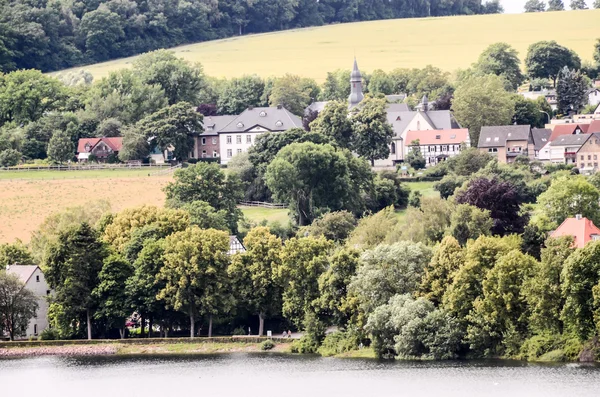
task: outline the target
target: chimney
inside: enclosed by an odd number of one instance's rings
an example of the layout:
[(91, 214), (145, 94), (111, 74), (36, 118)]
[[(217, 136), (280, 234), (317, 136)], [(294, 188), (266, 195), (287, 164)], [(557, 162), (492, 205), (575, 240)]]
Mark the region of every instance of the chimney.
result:
[(277, 107), (277, 109), (281, 109), (284, 107), (280, 104), (278, 104)]
[(576, 214), (575, 218), (578, 220), (581, 220), (582, 218), (582, 214)]
[(248, 107), (248, 110), (253, 110), (254, 107), (252, 105)]

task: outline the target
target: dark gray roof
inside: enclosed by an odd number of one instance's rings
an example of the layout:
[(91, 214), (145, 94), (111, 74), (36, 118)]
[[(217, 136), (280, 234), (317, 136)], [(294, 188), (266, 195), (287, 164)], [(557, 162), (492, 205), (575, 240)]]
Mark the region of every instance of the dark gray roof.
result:
[(204, 117), (203, 122), (205, 132), (201, 135), (217, 135), (220, 130), (236, 118), (239, 116), (233, 115), (225, 115), (223, 116), (210, 116)]
[(542, 128), (534, 128), (531, 130), (534, 147), (534, 150), (538, 151), (542, 149), (548, 142), (550, 138), (552, 132), (550, 129)]
[(33, 265), (12, 265), (7, 268), (7, 273), (15, 275), (20, 279), (21, 282), (26, 283), (31, 277), (38, 267), (39, 266)]
[(402, 111), (406, 112), (410, 110), (407, 104), (405, 103), (388, 103), (386, 108), (387, 112), (398, 112)]
[[(425, 118), (427, 120), (433, 125), (434, 129), (446, 130), (449, 129), (460, 128), (460, 127), (449, 110), (441, 110), (437, 111), (433, 111), (421, 112)], [(412, 119), (417, 115), (418, 111), (388, 111), (387, 116), (387, 120), (392, 126), (396, 136), (399, 136), (406, 128)]]
[(550, 144), (552, 146), (578, 146), (583, 145), (592, 134), (574, 134), (572, 135), (562, 135), (553, 140)]
[(478, 145), (479, 148), (494, 147), (501, 147), (506, 146), (507, 141), (523, 140), (530, 141), (530, 125), (508, 125), (506, 126), (490, 126), (482, 127), (480, 134)]
[(247, 109), (221, 129), (218, 133), (226, 133), (245, 132), (257, 126), (262, 127), (270, 131), (285, 131), (294, 127), (302, 128), (302, 120), (283, 107), (257, 107)]
[(316, 111), (320, 113), (325, 107), (329, 101), (317, 101), (319, 102), (314, 102), (312, 103), (306, 108), (305, 113), (309, 112), (307, 111), (309, 110)]
[(406, 94), (393, 94), (391, 95), (387, 95), (385, 96), (387, 101), (390, 102), (394, 103), (403, 102), (406, 97)]

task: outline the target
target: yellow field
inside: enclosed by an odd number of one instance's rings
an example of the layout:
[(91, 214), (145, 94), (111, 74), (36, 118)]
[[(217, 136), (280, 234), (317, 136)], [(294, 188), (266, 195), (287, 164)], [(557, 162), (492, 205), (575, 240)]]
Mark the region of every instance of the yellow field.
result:
[[(486, 46), (503, 40), (515, 47), (524, 59), (528, 45), (541, 40), (554, 40), (576, 51), (583, 60), (591, 60), (593, 47), (596, 38), (600, 38), (600, 10), (583, 10), (559, 12), (465, 16), (390, 20), (342, 24), (233, 38), (182, 46), (173, 49), (178, 56), (190, 61), (202, 63), (207, 74), (216, 77), (231, 77), (255, 73), (262, 76), (278, 75), (293, 73), (323, 81), (327, 72), (339, 68), (350, 69), (355, 54), (362, 70), (369, 71), (376, 69), (391, 70), (398, 67), (421, 67), (431, 64), (449, 71), (470, 66)], [(111, 71), (130, 66), (134, 57), (83, 67), (99, 79)]]

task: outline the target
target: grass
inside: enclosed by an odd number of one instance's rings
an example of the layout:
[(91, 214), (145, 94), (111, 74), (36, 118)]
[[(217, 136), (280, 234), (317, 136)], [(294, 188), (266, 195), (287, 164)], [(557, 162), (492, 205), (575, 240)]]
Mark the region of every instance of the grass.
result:
[(241, 208), (244, 215), (247, 219), (253, 222), (258, 223), (264, 220), (268, 222), (272, 222), (276, 221), (282, 224), (282, 225), (289, 221), (288, 210), (286, 209), (272, 209), (256, 207), (247, 207), (243, 206), (239, 208)]
[(44, 170), (40, 171), (34, 170), (12, 171), (0, 171), (0, 180), (20, 180), (24, 179), (31, 180), (43, 180), (88, 179), (111, 178), (142, 177), (146, 177), (160, 170), (160, 168), (153, 168), (151, 169), (116, 169), (94, 170), (83, 170), (61, 171)]
[[(358, 59), (360, 67), (364, 70), (422, 67), (431, 64), (448, 71), (469, 67), (487, 46), (496, 42), (507, 42), (515, 48), (523, 60), (530, 44), (542, 40), (554, 40), (576, 51), (583, 60), (591, 60), (594, 42), (600, 35), (600, 10), (582, 10), (559, 12), (462, 16), (374, 21), (299, 29), (290, 31), (245, 36), (182, 46), (173, 49), (178, 56), (192, 62), (201, 62), (207, 75), (218, 77), (231, 77), (255, 73), (263, 77), (291, 73), (324, 81), (327, 72), (340, 68), (350, 69), (354, 54)], [(90, 71), (96, 79), (107, 76), (109, 72), (130, 66), (135, 57), (122, 59), (78, 68)]]
[[(261, 352), (261, 343), (247, 343), (243, 342), (229, 343), (201, 343), (153, 344), (129, 345), (121, 345), (118, 349), (118, 354), (122, 355), (139, 354), (206, 354), (225, 353), (248, 352)], [(289, 350), (289, 344), (283, 344), (277, 343), (271, 351), (278, 352), (284, 352)]]
[[(406, 185), (410, 187), (411, 191), (420, 191), (423, 197), (439, 197), (439, 192), (434, 189), (433, 186), (435, 182), (407, 182)], [(399, 209), (395, 211), (395, 213), (399, 224), (404, 224), (406, 221), (406, 209)]]

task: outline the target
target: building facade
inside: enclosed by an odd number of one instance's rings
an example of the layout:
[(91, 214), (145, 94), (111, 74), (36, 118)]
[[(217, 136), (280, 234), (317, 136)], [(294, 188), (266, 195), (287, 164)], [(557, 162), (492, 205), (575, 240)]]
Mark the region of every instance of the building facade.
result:
[(530, 125), (508, 125), (506, 126), (487, 126), (481, 128), (478, 147), (481, 152), (485, 152), (497, 157), (499, 163), (512, 163), (519, 156), (526, 156), (532, 159), (535, 152)]
[(458, 155), (464, 147), (470, 147), (470, 141), (468, 129), (453, 129), (449, 130), (408, 131), (406, 135), (406, 142), (404, 148), (404, 159), (415, 147), (412, 143), (418, 141), (420, 151), (424, 158), (427, 167), (433, 166), (451, 157)]
[(111, 155), (117, 156), (123, 145), (123, 137), (103, 137), (101, 138), (82, 138), (78, 140), (77, 155), (78, 162), (86, 162), (92, 155), (100, 162), (106, 162)]

